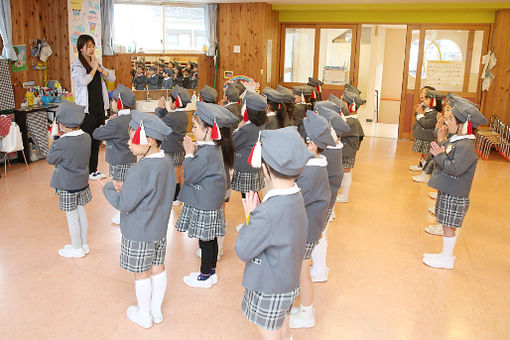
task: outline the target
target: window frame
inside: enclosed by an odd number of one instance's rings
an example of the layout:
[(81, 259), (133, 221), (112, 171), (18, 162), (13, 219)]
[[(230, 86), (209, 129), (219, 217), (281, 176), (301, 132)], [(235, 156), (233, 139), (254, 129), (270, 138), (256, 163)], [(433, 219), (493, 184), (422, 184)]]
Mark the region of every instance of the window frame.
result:
[[(205, 54), (206, 52), (201, 49), (166, 49), (166, 18), (165, 7), (177, 7), (198, 8), (202, 8), (204, 11), (204, 21), (205, 19), (205, 5), (195, 4), (169, 3), (170, 2), (150, 2), (150, 1), (141, 3), (137, 2), (123, 1), (115, 1), (114, 5), (152, 6), (155, 7), (161, 7), (162, 23), (161, 28), (162, 36), (161, 45), (161, 49), (157, 50), (144, 50), (143, 52), (135, 51), (129, 53), (144, 54), (155, 54), (159, 53), (170, 54), (174, 53), (183, 54)], [(113, 43), (115, 46), (115, 29), (113, 29)], [(205, 20), (204, 22), (204, 31), (206, 34), (206, 41), (207, 39), (207, 33), (205, 30)], [(115, 24), (115, 17), (114, 22)]]

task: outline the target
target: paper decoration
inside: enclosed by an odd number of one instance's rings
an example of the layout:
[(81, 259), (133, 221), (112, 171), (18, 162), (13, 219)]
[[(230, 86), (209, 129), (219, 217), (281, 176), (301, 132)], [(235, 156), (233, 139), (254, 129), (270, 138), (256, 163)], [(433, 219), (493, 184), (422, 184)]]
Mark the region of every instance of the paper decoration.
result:
[(482, 63), (484, 66), (481, 78), (482, 80), (482, 91), (487, 91), (490, 87), (492, 81), (495, 77), (491, 71), (495, 66), (497, 63), (496, 57), (495, 57), (493, 52), (489, 50), (488, 54), (483, 56), (482, 59)]
[(69, 10), (68, 15), (69, 19), (68, 20), (70, 43), (70, 59), (71, 63), (79, 56), (76, 47), (77, 40), (80, 35), (85, 34), (91, 35), (94, 39), (95, 43), (95, 53), (98, 60), (100, 63), (102, 58), (101, 37), (100, 6), (100, 0), (68, 0), (68, 6)]
[(424, 84), (434, 87), (437, 91), (462, 91), (463, 87), (465, 67), (465, 61), (448, 61), (430, 60), (427, 62), (426, 77), (423, 81)]
[(26, 53), (26, 46), (24, 45), (16, 45), (18, 46), (13, 46), (17, 56), (17, 60), (11, 62), (11, 66), (12, 72), (16, 72), (25, 71), (27, 70)]
[(244, 85), (247, 90), (250, 90), (254, 92), (259, 92), (260, 83), (257, 82), (252, 78), (248, 76), (242, 75), (236, 75), (228, 79), (224, 84), (224, 91), (226, 88), (228, 83), (235, 83), (239, 81)]
[(331, 84), (344, 85), (348, 83), (348, 72), (349, 74), (347, 67), (343, 66), (324, 66), (323, 69), (323, 82), (326, 84)]

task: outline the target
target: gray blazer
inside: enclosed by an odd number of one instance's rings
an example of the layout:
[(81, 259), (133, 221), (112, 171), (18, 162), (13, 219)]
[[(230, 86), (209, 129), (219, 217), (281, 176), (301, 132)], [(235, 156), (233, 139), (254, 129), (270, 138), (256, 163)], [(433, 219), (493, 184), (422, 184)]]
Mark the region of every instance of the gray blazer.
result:
[(303, 198), (300, 192), (288, 195), (271, 196), (267, 201), (261, 203), (250, 215), (249, 225), (243, 227), (238, 235), (235, 248), (238, 257), (246, 263), (243, 278), (243, 286), (248, 289), (271, 294), (289, 292), (298, 287), (307, 236), (307, 220)]
[(53, 142), (47, 154), (46, 160), (49, 164), (56, 165), (50, 182), (50, 186), (57, 189), (68, 190), (76, 190), (84, 188), (88, 186), (89, 172), (89, 162), (91, 146), (91, 139), (89, 135), (80, 130), (81, 134), (75, 136), (71, 135), (61, 137)]
[(159, 88), (159, 78), (157, 75), (153, 75), (155, 76), (148, 77), (148, 90), (160, 89)]
[(144, 74), (143, 74), (139, 76), (135, 76), (132, 81), (135, 88), (135, 90), (145, 90), (148, 82), (148, 79), (146, 75)]
[(132, 118), (130, 113), (126, 115), (122, 115), (108, 120), (106, 124), (95, 129), (93, 133), (93, 137), (98, 140), (102, 140), (106, 141), (105, 158), (106, 162), (110, 164), (121, 164), (136, 163), (137, 158), (129, 149), (128, 144), (129, 138), (129, 123)]
[(295, 104), (294, 113), (294, 125), (297, 126), (299, 125), (299, 122), (303, 120), (306, 116), (306, 112), (308, 109), (308, 104), (301, 103), (297, 103)]
[(264, 128), (266, 130), (275, 130), (280, 128), (279, 125), (276, 115), (272, 115), (274, 116), (269, 116), (267, 117), (267, 121)]
[(326, 158), (328, 162), (327, 168), (328, 178), (331, 194), (329, 208), (332, 208), (335, 203), (337, 193), (341, 185), (343, 179), (344, 171), (343, 167), (341, 166), (342, 160), (342, 149), (331, 149), (327, 148), (322, 153)]
[(187, 128), (189, 120), (188, 115), (184, 110), (179, 109), (174, 111), (170, 113), (164, 108), (159, 108), (159, 107), (155, 109), (155, 114), (168, 126), (172, 129), (172, 133), (163, 141), (162, 140), (161, 149), (168, 153), (184, 153), (185, 151), (183, 147), (183, 139), (187, 132)]
[(163, 79), (162, 84), (162, 88), (165, 89), (172, 89), (173, 85), (173, 80), (170, 76), (168, 79)]
[(263, 128), (256, 125), (252, 123), (245, 125), (238, 130), (234, 130), (232, 137), (234, 149), (234, 163), (233, 168), (238, 171), (241, 172), (251, 173), (259, 171), (259, 169), (255, 169), (248, 163), (248, 159), (252, 149), (258, 139), (259, 133)]
[(343, 157), (355, 158), (356, 154), (359, 149), (362, 140), (364, 136), (364, 132), (360, 123), (358, 119), (346, 117), (346, 123), (350, 126), (351, 130), (342, 136), (341, 140), (344, 145), (343, 152)]
[(124, 184), (118, 193), (111, 182), (107, 183), (103, 189), (105, 196), (112, 206), (120, 211), (120, 227), (122, 235), (127, 239), (137, 241), (157, 241), (166, 237), (169, 218), (174, 197), (176, 184), (176, 177), (170, 156), (166, 155), (162, 158), (142, 158), (139, 162), (129, 169)]
[(219, 146), (213, 145), (200, 145), (197, 149), (193, 157), (186, 157), (183, 162), (184, 177), (185, 181), (179, 194), (177, 199), (186, 204), (201, 210), (218, 210), (223, 206), (226, 189), (226, 177), (222, 154)]
[(413, 138), (431, 142), (435, 140), (434, 132), (435, 126), (437, 122), (437, 116), (438, 112), (436, 110), (428, 108), (425, 112), (425, 116), (418, 120), (416, 120), (413, 126)]
[(440, 154), (434, 157), (439, 169), (433, 173), (428, 183), (429, 186), (447, 194), (464, 197), (469, 197), (471, 187), (474, 176), (478, 158), (476, 152), (473, 141), (468, 139), (463, 139), (453, 142), (449, 141), (443, 144), (446, 148), (446, 152)]
[(324, 221), (329, 204), (331, 193), (328, 180), (328, 176), (326, 166), (307, 165), (295, 182), (301, 190), (303, 196), (308, 222), (308, 226), (307, 243), (315, 243), (319, 241), (322, 232), (325, 225)]

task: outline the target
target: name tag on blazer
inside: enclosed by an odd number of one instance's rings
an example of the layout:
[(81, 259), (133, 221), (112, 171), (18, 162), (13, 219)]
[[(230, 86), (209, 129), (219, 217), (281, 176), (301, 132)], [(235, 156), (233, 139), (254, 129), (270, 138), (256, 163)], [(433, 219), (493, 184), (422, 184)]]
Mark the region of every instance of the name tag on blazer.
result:
[(452, 144), (448, 144), (450, 145), (447, 145), (446, 150), (445, 149), (446, 154), (452, 153), (450, 152), (456, 147)]
[(262, 261), (258, 258), (254, 258), (250, 261), (255, 264), (260, 265), (262, 264)]
[(202, 190), (203, 188), (201, 185), (188, 183), (189, 185), (198, 190)]
[(235, 152), (234, 155), (236, 157), (242, 157), (242, 154), (240, 153)]

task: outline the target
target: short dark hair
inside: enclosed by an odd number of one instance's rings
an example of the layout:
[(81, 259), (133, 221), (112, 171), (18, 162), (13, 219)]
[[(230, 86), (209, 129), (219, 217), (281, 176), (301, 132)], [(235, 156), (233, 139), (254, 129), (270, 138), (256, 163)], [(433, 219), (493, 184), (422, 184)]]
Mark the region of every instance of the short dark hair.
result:
[(273, 174), (275, 177), (283, 179), (294, 179), (298, 178), (298, 175), (294, 176), (286, 175), (279, 172), (274, 169), (263, 160), (262, 159), (262, 163), (266, 165), (271, 174)]
[(258, 111), (247, 108), (248, 115), (248, 119), (253, 123), (258, 126), (261, 126), (266, 123), (267, 119), (267, 116), (265, 111)]
[(426, 85), (428, 86), (423, 86), (421, 90), (422, 90), (426, 89), (435, 91), (435, 88), (431, 86)]

